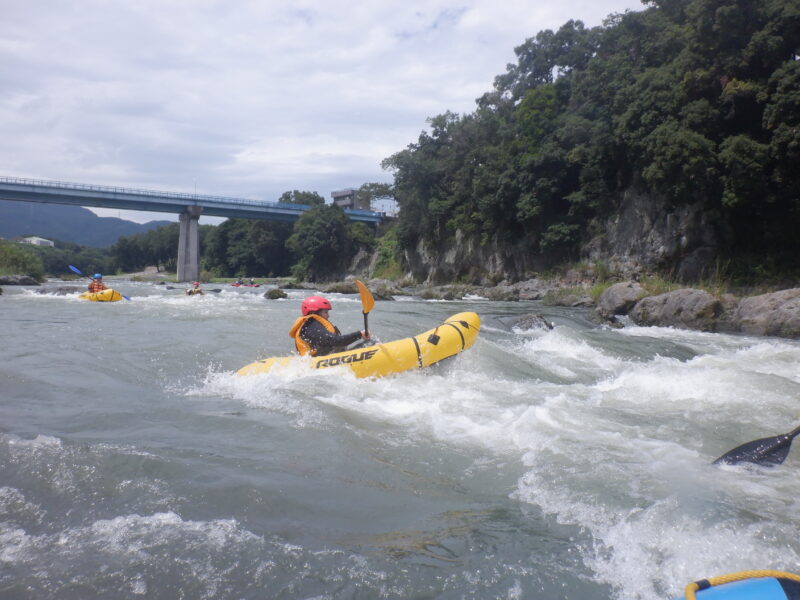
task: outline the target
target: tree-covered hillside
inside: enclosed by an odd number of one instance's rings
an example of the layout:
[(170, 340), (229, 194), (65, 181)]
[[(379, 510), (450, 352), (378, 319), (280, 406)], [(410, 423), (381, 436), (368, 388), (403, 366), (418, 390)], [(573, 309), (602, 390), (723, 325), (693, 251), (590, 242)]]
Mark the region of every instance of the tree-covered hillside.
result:
[(583, 244), (619, 209), (623, 192), (632, 188), (654, 197), (667, 213), (684, 204), (698, 204), (715, 214), (723, 257), (750, 255), (784, 265), (800, 251), (800, 61), (800, 4), (795, 0), (649, 0), (644, 11), (611, 16), (602, 27), (588, 28), (572, 20), (556, 31), (543, 31), (516, 48), (517, 62), (496, 78), (494, 88), (478, 100), (475, 112), (465, 115), (447, 113), (429, 119), (430, 128), (414, 143), (384, 161), (384, 167), (395, 172), (395, 196), (400, 206), (399, 243), (410, 250), (421, 238), (438, 245), (453, 239), (457, 230), (485, 242), (499, 237), (553, 262), (576, 258)]

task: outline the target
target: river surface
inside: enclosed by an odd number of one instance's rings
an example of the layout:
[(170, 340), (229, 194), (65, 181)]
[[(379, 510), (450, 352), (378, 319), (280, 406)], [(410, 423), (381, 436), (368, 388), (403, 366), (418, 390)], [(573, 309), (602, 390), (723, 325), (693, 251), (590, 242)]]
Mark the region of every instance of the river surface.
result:
[[(481, 334), (473, 348), (435, 368), (364, 381), (337, 370), (312, 373), (299, 369), (248, 377), (235, 376), (236, 369), (258, 358), (289, 353), (293, 345), (287, 333), (307, 292), (291, 290), (289, 300), (267, 301), (259, 290), (220, 286), (221, 292), (192, 298), (150, 283), (111, 282), (132, 301), (99, 304), (6, 286), (0, 306), (0, 599), (486, 599), (670, 599), (693, 580), (749, 569), (800, 570), (800, 441), (782, 466), (772, 469), (711, 466), (713, 459), (745, 441), (787, 432), (800, 423), (800, 342), (633, 326), (618, 330), (592, 325), (581, 310), (482, 300), (438, 302), (407, 298), (378, 302), (369, 316), (370, 328), (382, 342), (419, 333), (466, 309), (482, 318)], [(359, 296), (331, 294), (333, 320), (344, 332), (363, 328)], [(518, 315), (540, 313), (556, 327), (521, 332), (510, 326)]]

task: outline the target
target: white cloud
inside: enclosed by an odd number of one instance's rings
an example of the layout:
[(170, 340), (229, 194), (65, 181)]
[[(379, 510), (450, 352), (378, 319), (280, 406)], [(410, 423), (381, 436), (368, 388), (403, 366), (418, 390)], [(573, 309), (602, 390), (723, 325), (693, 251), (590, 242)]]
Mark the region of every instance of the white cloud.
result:
[(208, 0), (143, 0), (125, 3), (108, 0), (85, 0), (77, 4), (44, 0), (28, 3), (6, 3), (0, 26), (0, 173), (5, 175), (187, 192), (196, 184), (199, 193), (276, 199), (284, 190), (296, 189), (317, 191), (329, 199), (331, 190), (391, 179), (379, 166), (382, 159), (414, 142), (429, 118), (449, 110), (461, 113), (474, 111), (474, 100), (492, 87), (493, 79), (515, 60), (513, 49), (541, 30), (557, 28), (570, 19), (579, 19), (589, 26), (598, 25), (609, 13), (642, 8), (638, 0), (575, 0), (569, 3), (480, 0), (432, 0), (424, 2), (352, 1), (329, 3), (308, 0), (231, 2)]

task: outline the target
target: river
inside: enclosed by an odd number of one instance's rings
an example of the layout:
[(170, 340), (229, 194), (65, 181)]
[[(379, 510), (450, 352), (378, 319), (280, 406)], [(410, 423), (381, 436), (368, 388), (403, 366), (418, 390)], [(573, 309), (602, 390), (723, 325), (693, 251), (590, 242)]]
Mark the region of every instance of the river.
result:
[[(481, 333), (473, 348), (435, 368), (364, 381), (335, 370), (236, 376), (234, 371), (257, 358), (287, 354), (293, 345), (287, 333), (307, 292), (292, 289), (287, 300), (264, 300), (263, 290), (210, 285), (223, 291), (196, 298), (149, 283), (111, 282), (132, 300), (106, 304), (6, 287), (0, 301), (0, 597), (4, 599), (337, 599), (342, 598), (643, 600), (676, 598), (690, 581), (747, 569), (799, 570), (800, 562), (800, 443), (777, 469), (711, 466), (715, 457), (748, 440), (788, 432), (800, 422), (800, 342), (633, 326), (617, 329), (597, 327), (582, 310), (472, 299), (447, 302), (405, 298), (378, 302), (369, 316), (370, 329), (384, 342), (422, 332), (454, 313), (470, 309), (482, 317)], [(363, 327), (359, 296), (331, 294), (333, 321), (345, 332)], [(555, 328), (520, 332), (509, 327), (515, 316), (541, 313)]]

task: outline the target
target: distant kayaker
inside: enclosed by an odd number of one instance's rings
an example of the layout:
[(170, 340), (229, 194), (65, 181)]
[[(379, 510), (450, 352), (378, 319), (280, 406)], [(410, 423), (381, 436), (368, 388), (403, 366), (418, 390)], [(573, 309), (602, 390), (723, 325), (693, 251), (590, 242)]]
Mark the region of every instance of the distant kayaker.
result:
[(332, 307), (328, 300), (319, 296), (309, 296), (301, 303), (301, 310), (302, 316), (297, 319), (290, 330), (289, 335), (294, 338), (297, 351), (302, 355), (322, 356), (344, 350), (346, 346), (360, 339), (369, 340), (370, 336), (368, 332), (358, 331), (346, 334), (341, 334), (338, 328), (329, 321), (329, 312)]
[(96, 272), (88, 286), (88, 291), (92, 293), (100, 292), (109, 289), (105, 285), (102, 280), (102, 274)]
[(186, 290), (186, 294), (189, 295), (204, 295), (204, 294), (203, 290), (199, 287), (200, 285), (199, 281), (194, 281), (196, 282), (193, 282), (193, 288), (189, 289)]
[(255, 279), (251, 277), (249, 280), (249, 284), (251, 285), (255, 285)]
[(235, 283), (237, 284), (235, 285), (243, 285), (244, 283), (243, 279), (240, 276)]

